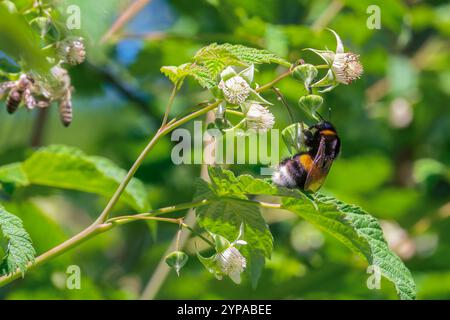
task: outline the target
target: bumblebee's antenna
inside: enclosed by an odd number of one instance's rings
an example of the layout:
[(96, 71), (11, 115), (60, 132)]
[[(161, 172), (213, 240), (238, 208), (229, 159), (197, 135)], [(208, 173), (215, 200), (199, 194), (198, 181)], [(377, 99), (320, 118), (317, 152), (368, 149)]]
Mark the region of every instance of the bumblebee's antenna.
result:
[(274, 91), (278, 98), (287, 109), (289, 114), (290, 120), (291, 118), (291, 123), (295, 123), (294, 116), (291, 108), (287, 102), (283, 95), (279, 89), (275, 87), (271, 87), (272, 90)]
[(326, 121), (321, 115), (320, 113), (316, 111), (315, 113), (317, 114), (322, 121)]

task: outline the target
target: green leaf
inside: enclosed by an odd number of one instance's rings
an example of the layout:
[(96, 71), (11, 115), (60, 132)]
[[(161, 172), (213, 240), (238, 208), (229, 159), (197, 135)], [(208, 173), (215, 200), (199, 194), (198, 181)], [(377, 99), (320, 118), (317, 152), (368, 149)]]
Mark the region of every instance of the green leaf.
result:
[(282, 202), (282, 207), (295, 213), (324, 231), (328, 232), (342, 242), (352, 250), (366, 259), (370, 265), (374, 265), (379, 267), (383, 275), (395, 285), (400, 299), (414, 299), (416, 295), (414, 281), (410, 272), (396, 254), (390, 250), (387, 243), (384, 238), (382, 230), (379, 223), (376, 219), (360, 208), (356, 206), (347, 204), (333, 198), (318, 194), (315, 197), (319, 210), (318, 212), (305, 210), (304, 204), (295, 199), (285, 198)]
[(220, 73), (223, 69), (223, 67), (218, 67), (221, 63), (225, 66), (232, 65), (246, 65), (268, 63), (275, 63), (290, 67), (290, 63), (274, 54), (268, 51), (244, 46), (242, 45), (221, 44), (213, 43), (199, 50), (194, 57), (195, 62), (200, 62), (208, 66), (209, 64), (209, 69), (215, 73)]
[(26, 174), (20, 162), (16, 163), (14, 163), (3, 166), (0, 167), (0, 182), (3, 183), (12, 183), (16, 185), (17, 186), (25, 186), (29, 184), (30, 183)]
[[(85, 155), (80, 149), (59, 145), (54, 145), (39, 149), (29, 158), (23, 162), (0, 167), (0, 182), (5, 183), (15, 182), (17, 186), (36, 185), (48, 186), (94, 193), (110, 198), (125, 176), (126, 171), (117, 167), (114, 163), (105, 158)], [(133, 208), (138, 211), (148, 211), (150, 208), (145, 187), (139, 180), (133, 178), (130, 182), (122, 196), (123, 200)]]
[(19, 269), (23, 276), (25, 272), (27, 264), (34, 261), (35, 253), (30, 236), (24, 228), (21, 219), (5, 210), (1, 205), (0, 208), (0, 229), (2, 236), (8, 240), (5, 255), (0, 264), (0, 276), (7, 275), (14, 272)]
[(192, 76), (202, 87), (207, 88), (211, 88), (215, 86), (216, 82), (205, 67), (189, 63), (178, 66), (164, 66), (160, 69), (162, 73), (166, 76), (179, 88), (180, 88), (186, 76)]
[[(69, 189), (95, 193), (110, 197), (114, 192), (127, 173), (125, 170), (119, 168), (112, 162), (108, 159), (94, 156), (88, 156), (78, 149), (60, 145), (55, 145), (41, 148), (22, 164), (31, 183), (35, 184)], [(131, 180), (123, 195), (123, 200), (135, 209), (139, 211), (147, 211), (149, 208), (145, 188), (141, 182), (135, 178)]]
[(190, 76), (197, 80), (202, 87), (210, 89), (216, 86), (219, 74), (228, 66), (249, 66), (253, 64), (272, 63), (277, 63), (289, 67), (290, 63), (267, 50), (263, 50), (247, 47), (241, 45), (221, 44), (214, 43), (201, 49), (195, 54), (193, 63), (188, 63), (178, 66), (165, 66), (161, 68), (161, 72), (167, 76), (174, 84), (181, 85), (185, 77)]
[(31, 69), (38, 71), (45, 72), (49, 71), (50, 66), (43, 51), (39, 48), (40, 40), (38, 35), (28, 24), (22, 15), (8, 11), (4, 6), (0, 6), (0, 30), (3, 30), (0, 34), (0, 49), (6, 53), (18, 63), (20, 63), (27, 71)]
[(180, 88), (183, 82), (185, 77), (189, 75), (189, 65), (191, 64), (182, 64), (184, 65), (176, 66), (165, 66), (161, 67), (160, 71), (167, 77), (168, 77), (171, 82), (179, 88)]
[[(20, 200), (22, 201), (4, 202), (5, 209), (10, 212), (14, 212), (15, 215), (22, 220), (23, 225), (33, 240), (34, 246), (37, 252), (44, 252), (65, 241), (70, 235), (54, 218), (42, 211), (38, 205), (29, 200)], [(68, 262), (67, 258), (70, 254), (65, 255), (55, 260), (56, 262)]]
[[(378, 266), (383, 276), (392, 282), (396, 287), (400, 299), (414, 299), (416, 294), (414, 281), (410, 272), (396, 254), (390, 250), (384, 238), (382, 230), (377, 220), (359, 207), (346, 204), (336, 199), (318, 194), (312, 196), (297, 190), (292, 190), (275, 186), (266, 181), (247, 175), (237, 177), (230, 171), (215, 167), (208, 169), (212, 184), (200, 183), (196, 202), (203, 198), (216, 200), (209, 206), (197, 209), (207, 218), (200, 218), (206, 220), (201, 223), (206, 229), (215, 228), (220, 235), (222, 230), (231, 233), (228, 226), (240, 218), (235, 216), (243, 215), (248, 219), (250, 212), (245, 211), (246, 206), (254, 207), (252, 203), (246, 202), (249, 194), (258, 195), (276, 195), (282, 197), (281, 208), (291, 211), (338, 239), (355, 252), (367, 260), (370, 265)], [(250, 261), (256, 257), (248, 257), (253, 253), (253, 249), (246, 253), (246, 258)], [(236, 233), (236, 226), (232, 225), (234, 233)]]
[(227, 239), (236, 239), (239, 234), (241, 223), (244, 227), (244, 239), (248, 243), (241, 250), (242, 254), (246, 257), (253, 287), (255, 287), (259, 278), (265, 262), (265, 258), (270, 258), (273, 247), (273, 239), (268, 226), (261, 215), (258, 206), (254, 204), (240, 200), (239, 197), (229, 197), (223, 193), (225, 186), (219, 184), (225, 181), (213, 175), (216, 170), (210, 169), (210, 176), (213, 182), (209, 184), (202, 180), (197, 183), (197, 188), (196, 199), (210, 199), (210, 204), (200, 207), (196, 209), (199, 225), (203, 228), (215, 234), (221, 235)]

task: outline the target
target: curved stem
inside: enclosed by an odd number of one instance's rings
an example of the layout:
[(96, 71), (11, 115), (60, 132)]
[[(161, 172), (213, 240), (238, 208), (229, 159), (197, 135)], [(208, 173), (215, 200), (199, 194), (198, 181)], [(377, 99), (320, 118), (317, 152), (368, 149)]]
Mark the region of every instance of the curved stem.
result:
[(210, 201), (206, 199), (197, 202), (185, 203), (176, 205), (162, 208), (153, 210), (145, 213), (130, 215), (126, 215), (110, 218), (105, 222), (109, 223), (113, 222), (119, 224), (124, 224), (130, 222), (130, 220), (136, 219), (155, 218), (160, 215), (163, 214), (195, 208), (206, 205), (210, 203)]
[(162, 123), (161, 128), (165, 126), (167, 122), (174, 100), (178, 88), (178, 84), (176, 83), (173, 88), (168, 102)]
[(105, 208), (97, 219), (96, 223), (100, 223), (104, 222), (108, 218), (109, 214), (132, 178), (148, 154), (152, 149), (157, 142), (161, 138), (170, 132), (174, 129), (191, 120), (202, 115), (215, 108), (221, 103), (221, 99), (215, 102), (193, 113), (192, 113), (177, 121), (171, 122), (166, 125), (161, 127), (155, 135), (150, 141), (141, 153), (117, 189)]
[[(27, 271), (37, 267), (45, 262), (62, 254), (88, 240), (95, 236), (107, 231), (119, 225), (138, 220), (146, 219), (147, 220), (155, 220), (180, 224), (181, 219), (176, 219), (157, 217), (157, 215), (179, 211), (190, 208), (194, 208), (208, 204), (207, 200), (191, 203), (185, 203), (178, 205), (153, 210), (149, 212), (136, 215), (114, 217), (103, 223), (94, 223), (76, 235), (57, 246), (37, 257), (33, 263), (30, 263), (27, 267)], [(17, 271), (12, 274), (0, 277), (0, 287), (1, 287), (21, 277), (21, 273)]]
[(183, 223), (182, 226), (187, 229), (191, 231), (194, 234), (204, 241), (212, 247), (214, 248), (215, 246), (215, 244), (211, 241), (198, 232), (193, 229), (193, 228), (188, 225)]
[(280, 75), (276, 78), (268, 83), (256, 89), (257, 92), (261, 92), (269, 89), (277, 83), (292, 74), (292, 70), (288, 69), (290, 70), (288, 70)]
[[(94, 223), (71, 238), (42, 254), (36, 258), (34, 262), (28, 264), (27, 271), (44, 263), (49, 260), (58, 256), (79, 245), (89, 239), (114, 227), (115, 223), (105, 223), (110, 213), (138, 169), (148, 154), (160, 139), (176, 128), (216, 108), (223, 100), (218, 100), (178, 120), (174, 119), (163, 125), (161, 127), (149, 142), (134, 163), (100, 215)], [(293, 70), (288, 70), (270, 82), (256, 89), (257, 93), (271, 88), (275, 84), (291, 74)], [(4, 286), (12, 281), (21, 277), (22, 273), (18, 270), (10, 274), (0, 277), (0, 287)], [(178, 210), (181, 206), (174, 206), (157, 210), (158, 212), (165, 213)]]
[(238, 116), (244, 117), (245, 115), (244, 113), (239, 111), (228, 109), (226, 109), (225, 112), (231, 114)]

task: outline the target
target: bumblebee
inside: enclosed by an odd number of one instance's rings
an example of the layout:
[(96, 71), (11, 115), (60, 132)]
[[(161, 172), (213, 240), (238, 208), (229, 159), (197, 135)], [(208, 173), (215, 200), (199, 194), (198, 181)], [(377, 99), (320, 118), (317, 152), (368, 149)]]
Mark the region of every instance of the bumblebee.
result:
[(315, 192), (320, 189), (324, 182), (333, 162), (339, 154), (341, 146), (340, 140), (335, 128), (330, 122), (322, 121), (304, 130), (304, 143), (308, 151), (302, 152), (295, 155), (282, 161), (273, 175), (273, 182), (277, 185), (292, 188), (298, 188), (305, 191), (311, 192)]

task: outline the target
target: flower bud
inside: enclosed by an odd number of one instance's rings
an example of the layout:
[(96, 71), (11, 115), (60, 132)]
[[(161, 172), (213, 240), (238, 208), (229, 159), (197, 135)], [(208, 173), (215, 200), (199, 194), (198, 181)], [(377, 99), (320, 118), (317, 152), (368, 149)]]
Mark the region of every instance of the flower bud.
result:
[(185, 265), (188, 260), (188, 257), (186, 253), (179, 251), (174, 251), (165, 257), (165, 261), (169, 267), (174, 268), (178, 275), (181, 268)]
[(313, 65), (309, 64), (303, 64), (296, 67), (295, 68), (293, 72), (293, 77), (296, 79), (301, 81), (305, 83), (305, 88), (309, 88), (311, 84), (316, 77), (318, 73), (318, 71)]
[(305, 96), (302, 96), (299, 100), (299, 106), (305, 108), (305, 110), (309, 112), (313, 115), (315, 114), (318, 109), (323, 103), (323, 99), (321, 96), (315, 95), (309, 95)]
[(49, 30), (51, 22), (49, 18), (45, 17), (37, 17), (30, 22), (30, 25), (37, 30), (42, 38), (46, 35)]
[(0, 8), (4, 8), (10, 13), (17, 13), (17, 9), (15, 4), (11, 1), (7, 0), (3, 0), (5, 1), (0, 2)]
[(303, 128), (307, 126), (302, 123), (294, 123), (282, 130), (282, 137), (284, 142), (288, 149), (291, 154), (295, 154), (306, 150), (306, 148), (303, 144), (304, 136)]

